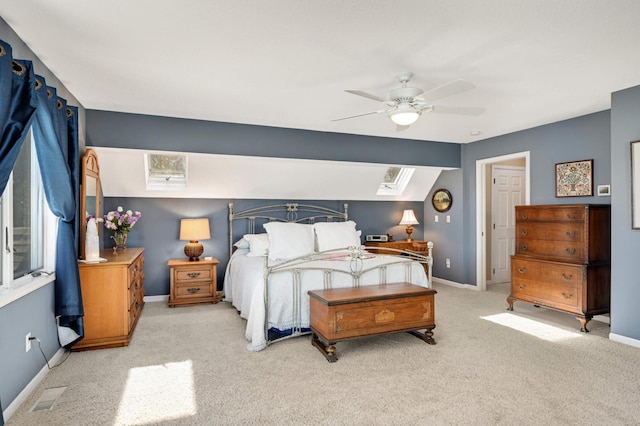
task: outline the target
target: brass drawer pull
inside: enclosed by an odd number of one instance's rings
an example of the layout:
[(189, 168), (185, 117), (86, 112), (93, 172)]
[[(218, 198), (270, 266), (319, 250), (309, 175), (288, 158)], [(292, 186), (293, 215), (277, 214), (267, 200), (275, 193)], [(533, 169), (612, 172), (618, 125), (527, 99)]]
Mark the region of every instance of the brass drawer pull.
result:
[(524, 213), (526, 214), (522, 214), (522, 218), (525, 220), (528, 219), (528, 214)]
[(564, 273), (562, 273), (562, 278), (566, 280), (571, 280), (573, 279), (573, 275), (571, 274), (567, 275)]
[(571, 293), (568, 295), (563, 292), (562, 291), (562, 296), (566, 299), (571, 299), (573, 296), (573, 294)]
[(522, 231), (522, 235), (526, 236), (527, 234), (528, 236), (528, 231), (527, 229), (523, 229)]
[(188, 288), (187, 290), (190, 294), (194, 294), (199, 292), (200, 290), (199, 286), (194, 288)]
[(564, 251), (569, 255), (575, 255), (576, 253), (576, 249), (570, 249), (568, 248)]
[(566, 234), (569, 238), (575, 238), (577, 236), (577, 232), (575, 231), (571, 232), (567, 231)]
[(528, 249), (528, 245), (527, 244), (523, 244), (522, 246), (521, 244), (521, 250), (526, 251)]
[(518, 288), (523, 291), (524, 290), (526, 289), (526, 285), (518, 284)]
[(199, 277), (201, 273), (199, 272), (191, 272), (187, 274), (190, 278), (195, 278)]
[(568, 220), (574, 219), (574, 220), (578, 218), (578, 215), (576, 214), (568, 214), (566, 215)]
[(525, 268), (519, 267), (518, 270), (519, 273), (525, 273), (527, 270), (527, 268)]

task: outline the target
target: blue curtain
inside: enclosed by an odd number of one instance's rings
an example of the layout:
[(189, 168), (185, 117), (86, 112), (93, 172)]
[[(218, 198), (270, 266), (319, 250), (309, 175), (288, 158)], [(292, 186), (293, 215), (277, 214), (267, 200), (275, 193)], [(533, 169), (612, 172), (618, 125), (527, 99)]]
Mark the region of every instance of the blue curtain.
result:
[(77, 112), (74, 119), (68, 119), (66, 101), (58, 97), (54, 88), (47, 86), (44, 78), (36, 75), (35, 94), (37, 108), (33, 125), (36, 150), (42, 176), (45, 194), (50, 209), (59, 219), (56, 251), (55, 313), (59, 320), (59, 327), (67, 330), (63, 332), (59, 329), (60, 344), (65, 347), (70, 347), (84, 336), (82, 299), (77, 261), (77, 247), (76, 226), (78, 164), (77, 131)]
[(0, 195), (4, 192), (10, 175), (12, 171), (25, 138), (35, 111), (34, 84), (34, 75), (31, 61), (13, 60), (11, 47), (0, 39), (0, 118), (2, 125), (2, 131), (0, 143)]

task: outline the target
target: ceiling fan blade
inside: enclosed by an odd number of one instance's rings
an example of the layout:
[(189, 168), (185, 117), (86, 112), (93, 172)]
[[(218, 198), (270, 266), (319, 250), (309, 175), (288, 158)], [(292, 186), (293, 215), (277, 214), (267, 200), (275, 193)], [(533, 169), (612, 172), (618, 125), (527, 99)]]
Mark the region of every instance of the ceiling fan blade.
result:
[(358, 90), (344, 90), (349, 93), (367, 98), (373, 100), (381, 102), (386, 102), (389, 100), (384, 99), (372, 94)]
[(439, 105), (435, 105), (430, 107), (429, 112), (451, 114), (464, 115), (473, 116), (477, 116), (481, 114), (485, 111), (485, 107), (465, 107), (453, 106)]
[(422, 94), (420, 97), (431, 102), (435, 100), (454, 95), (475, 88), (475, 85), (467, 81), (463, 80), (457, 80), (433, 89)]
[(385, 110), (377, 110), (379, 111), (375, 111), (364, 113), (348, 116), (335, 119), (331, 120), (332, 122), (337, 121), (360, 117), (370, 115), (382, 113), (387, 111)]

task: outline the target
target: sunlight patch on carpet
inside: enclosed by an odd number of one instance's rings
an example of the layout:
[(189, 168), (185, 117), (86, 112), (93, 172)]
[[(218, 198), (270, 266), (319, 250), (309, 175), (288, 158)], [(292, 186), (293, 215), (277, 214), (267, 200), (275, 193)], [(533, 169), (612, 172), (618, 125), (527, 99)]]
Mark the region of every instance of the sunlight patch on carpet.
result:
[(557, 327), (509, 313), (501, 313), (480, 318), (522, 332), (523, 332), (538, 338), (552, 342), (556, 342), (564, 340), (582, 337), (580, 333), (568, 331), (561, 328)]
[(192, 362), (189, 360), (158, 365), (134, 368), (130, 369), (129, 373), (118, 411), (116, 424), (138, 425), (159, 423), (165, 421), (192, 416), (197, 413), (193, 367)]

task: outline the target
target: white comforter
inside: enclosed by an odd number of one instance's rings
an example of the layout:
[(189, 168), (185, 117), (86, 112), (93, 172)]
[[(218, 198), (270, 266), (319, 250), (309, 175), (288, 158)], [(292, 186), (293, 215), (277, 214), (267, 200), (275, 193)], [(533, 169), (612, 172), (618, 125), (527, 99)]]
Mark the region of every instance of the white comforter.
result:
[[(246, 347), (252, 351), (258, 351), (264, 349), (268, 343), (265, 334), (264, 273), (264, 257), (249, 257), (246, 250), (237, 250), (230, 259), (225, 275), (224, 286), (225, 301), (231, 302), (247, 322), (245, 336), (250, 342)], [(296, 325), (293, 303), (293, 274), (289, 272), (271, 274), (269, 289), (269, 311), (268, 326), (286, 331)], [(376, 255), (363, 260), (363, 271), (392, 262), (386, 269), (386, 283), (408, 281), (420, 286), (431, 287), (421, 264), (393, 256)], [(307, 291), (323, 289), (325, 277), (323, 270), (304, 270), (301, 274), (301, 293), (300, 325), (305, 328), (309, 328), (309, 299)], [(331, 260), (315, 260), (305, 264), (305, 267), (340, 269), (346, 271), (350, 270), (349, 262), (335, 258)], [(333, 273), (331, 277), (331, 288), (352, 287), (353, 279), (349, 274)], [(378, 269), (360, 276), (360, 285), (374, 285), (381, 283), (381, 276)]]

